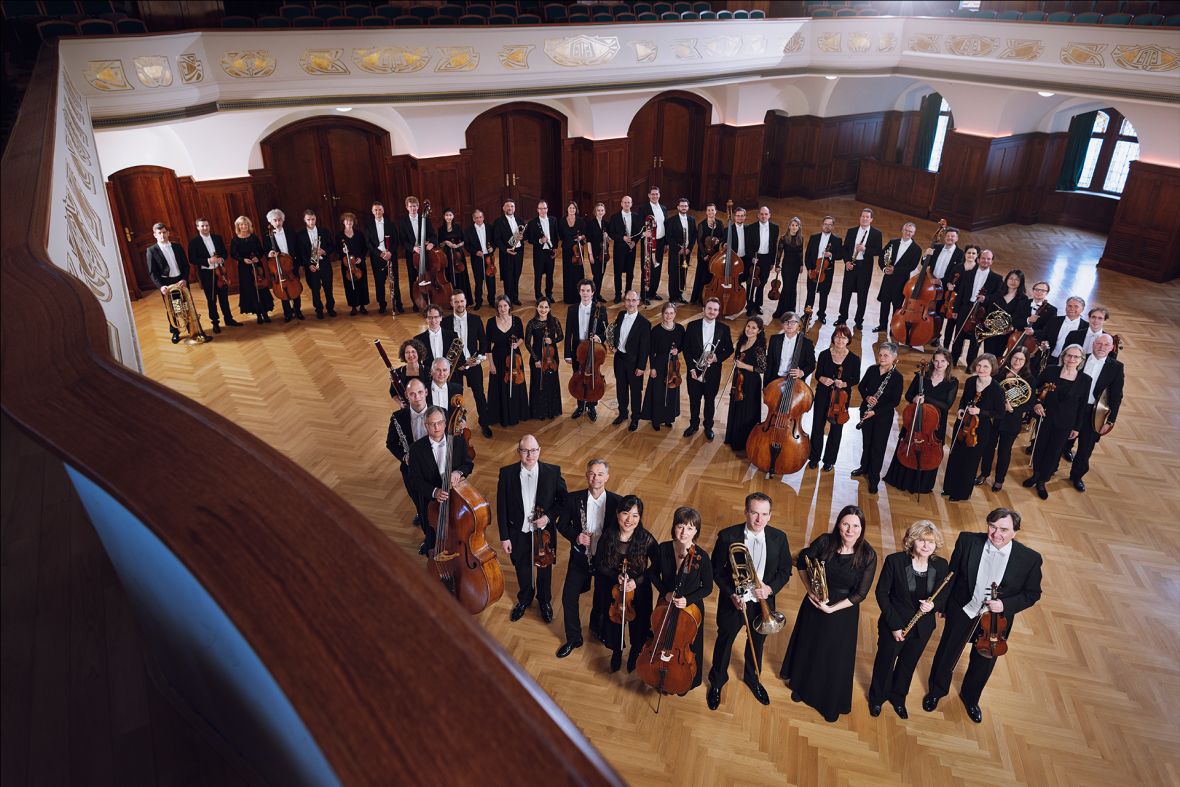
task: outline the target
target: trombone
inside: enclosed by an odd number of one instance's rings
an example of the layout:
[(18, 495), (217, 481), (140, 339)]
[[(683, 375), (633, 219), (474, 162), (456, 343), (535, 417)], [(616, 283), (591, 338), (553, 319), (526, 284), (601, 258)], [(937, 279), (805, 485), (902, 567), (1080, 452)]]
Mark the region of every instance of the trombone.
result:
[[(749, 550), (743, 542), (737, 542), (729, 546), (729, 558), (735, 586), (735, 593), (740, 597), (753, 596), (756, 589), (763, 586), (758, 576)], [(751, 655), (754, 660), (756, 670), (760, 671), (760, 667), (753, 643), (752, 634), (755, 631), (765, 636), (780, 632), (785, 624), (785, 617), (782, 613), (771, 610), (765, 599), (758, 599), (760, 610), (760, 618), (752, 627), (743, 602), (742, 612), (746, 627)]]

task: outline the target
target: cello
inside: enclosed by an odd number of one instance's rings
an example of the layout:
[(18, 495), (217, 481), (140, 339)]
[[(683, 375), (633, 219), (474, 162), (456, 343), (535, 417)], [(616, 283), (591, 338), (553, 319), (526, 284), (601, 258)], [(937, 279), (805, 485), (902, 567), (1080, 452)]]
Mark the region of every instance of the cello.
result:
[[(701, 621), (701, 613), (695, 604), (687, 604), (681, 609), (665, 599), (660, 600), (651, 616), (651, 629), (653, 634), (643, 646), (636, 667), (641, 679), (660, 694), (684, 695), (691, 689), (697, 670), (696, 656), (692, 649)], [(679, 597), (685, 580), (701, 561), (696, 546), (690, 546), (682, 561), (673, 595)]]
[(745, 286), (741, 283), (740, 278), (744, 270), (744, 262), (733, 253), (734, 246), (730, 237), (734, 230), (732, 214), (733, 200), (727, 200), (727, 213), (726, 244), (711, 256), (707, 262), (711, 278), (703, 291), (704, 302), (714, 297), (721, 302), (721, 315), (735, 314), (745, 309), (747, 299)]
[(278, 248), (274, 233), (274, 228), (272, 227), (267, 231), (271, 241), (273, 256), (268, 255), (266, 259), (266, 267), (272, 293), (275, 298), (282, 301), (293, 300), (301, 296), (303, 289), (302, 283), (295, 272), (293, 259), (290, 254), (282, 253)]
[(428, 304), (449, 305), (452, 289), (446, 277), (448, 262), (446, 254), (436, 246), (427, 250), (426, 223), (431, 211), (431, 203), (426, 199), (423, 203), (423, 212), (419, 214), (419, 247), (417, 269), (417, 275), (411, 280), (411, 297), (420, 310), (424, 312)]
[[(932, 276), (930, 264), (933, 255), (928, 255), (922, 259), (918, 271), (906, 284), (907, 294), (901, 308), (896, 311), (889, 325), (890, 335), (896, 340), (908, 346), (924, 346), (934, 338), (938, 328), (936, 303), (942, 292), (941, 284)], [(947, 227), (947, 222), (945, 218), (939, 220), (939, 227), (929, 247), (934, 249), (941, 243)]]
[[(982, 657), (993, 660), (1007, 653), (1007, 638), (1008, 620), (1002, 613), (998, 613), (987, 610), (982, 613), (980, 620), (980, 635), (974, 644), (975, 650)], [(989, 595), (992, 600), (999, 598), (998, 583), (992, 583)]]
[(802, 417), (813, 407), (814, 395), (810, 387), (800, 378), (796, 378), (790, 374), (798, 365), (805, 335), (811, 319), (812, 307), (805, 307), (802, 321), (786, 376), (772, 381), (763, 389), (763, 399), (769, 410), (766, 419), (752, 430), (746, 442), (748, 460), (770, 478), (776, 473), (786, 475), (796, 472), (807, 463), (810, 451), (810, 438), (801, 425)]
[(605, 380), (600, 369), (605, 360), (605, 349), (602, 343), (595, 340), (598, 321), (601, 312), (600, 307), (594, 306), (588, 328), (587, 338), (579, 343), (576, 352), (578, 371), (571, 375), (567, 388), (571, 396), (578, 402), (599, 402), (605, 394)]
[(909, 404), (903, 412), (897, 447), (897, 460), (906, 468), (917, 471), (936, 469), (941, 462), (943, 451), (942, 444), (935, 435), (940, 422), (940, 414), (937, 407), (924, 401), (924, 378), (929, 363), (922, 363), (917, 367), (918, 396), (923, 399), (921, 404), (914, 402)]

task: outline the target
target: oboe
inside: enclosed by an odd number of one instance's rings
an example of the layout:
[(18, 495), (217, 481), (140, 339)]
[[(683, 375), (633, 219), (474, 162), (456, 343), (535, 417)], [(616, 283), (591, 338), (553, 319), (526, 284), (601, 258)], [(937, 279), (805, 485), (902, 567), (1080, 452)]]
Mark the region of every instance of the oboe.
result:
[[(864, 422), (875, 414), (874, 406), (862, 406), (860, 413), (860, 418), (855, 428), (861, 430)], [(884, 392), (895, 369), (892, 367), (882, 380), (872, 399), (878, 400)]]

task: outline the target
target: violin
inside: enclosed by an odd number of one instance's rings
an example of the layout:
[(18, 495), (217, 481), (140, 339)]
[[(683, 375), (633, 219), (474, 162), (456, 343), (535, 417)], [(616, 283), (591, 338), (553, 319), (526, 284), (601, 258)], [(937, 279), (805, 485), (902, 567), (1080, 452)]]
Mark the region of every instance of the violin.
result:
[(743, 359), (745, 351), (739, 351), (735, 353), (734, 364), (734, 370), (735, 368), (732, 397), (734, 400), (739, 402), (744, 400), (744, 371), (736, 364)]
[[(534, 526), (532, 532), (533, 564), (535, 568), (548, 568), (554, 565), (556, 559), (552, 546), (551, 528), (538, 528)], [(544, 515), (544, 510), (539, 506), (535, 506), (530, 521), (534, 522)]]
[(558, 360), (557, 351), (555, 345), (549, 342), (549, 333), (547, 325), (543, 331), (543, 338), (541, 354), (541, 368), (542, 372), (556, 372), (558, 368)]
[[(848, 410), (851, 394), (850, 387), (838, 388), (833, 386), (828, 409), (826, 415), (827, 419), (833, 424), (840, 425), (847, 423), (850, 417)], [(840, 379), (842, 375), (842, 364), (838, 364), (835, 379)]]
[(411, 281), (411, 296), (420, 310), (425, 311), (427, 305), (432, 304), (448, 305), (453, 291), (446, 277), (448, 262), (446, 254), (438, 247), (427, 250), (426, 223), (431, 212), (431, 202), (425, 199), (422, 211), (419, 215), (419, 248), (417, 274)]
[(230, 286), (230, 282), (224, 261), (221, 264), (217, 265), (213, 268), (213, 274), (216, 289), (227, 288)]
[(665, 380), (665, 388), (679, 388), (682, 383), (681, 368), (678, 354), (674, 352), (676, 349), (675, 343), (670, 348)]
[(605, 348), (602, 343), (594, 341), (596, 334), (599, 316), (602, 312), (599, 307), (594, 305), (588, 329), (587, 338), (579, 343), (575, 353), (579, 371), (571, 375), (567, 388), (570, 394), (575, 400), (585, 402), (598, 402), (605, 395), (605, 380), (601, 372), (601, 367), (605, 360)]
[(495, 254), (495, 250), (489, 250), (484, 256), (485, 274), (485, 278), (490, 279), (494, 279), (496, 275)]
[(772, 279), (770, 290), (767, 295), (767, 298), (772, 301), (778, 301), (781, 296), (782, 284), (781, 263), (785, 247), (785, 240), (780, 240), (778, 247), (778, 253), (772, 273), (773, 281)]
[(476, 451), (472, 439), (472, 431), (467, 425), (467, 412), (463, 404), (463, 395), (455, 395), (450, 401), (451, 412), (448, 423), (448, 433), (452, 435), (461, 435), (464, 439), (468, 458), (473, 462), (476, 457)]
[(825, 251), (824, 255), (817, 260), (815, 267), (807, 273), (809, 279), (817, 284), (820, 284), (826, 281), (828, 271), (832, 264), (832, 253), (829, 247)]
[(974, 335), (984, 316), (986, 310), (983, 302), (976, 301), (972, 305), (962, 326), (958, 331), (956, 335)]
[[(449, 256), (451, 260), (453, 271), (457, 274), (461, 274), (465, 273), (467, 269), (465, 256), (462, 244), (452, 245), (453, 241), (446, 241), (447, 247), (450, 251)], [(447, 227), (445, 231), (453, 231), (453, 224)]]
[[(933, 255), (927, 255), (921, 261), (918, 272), (907, 282), (906, 289), (907, 294), (901, 308), (897, 310), (890, 323), (890, 335), (903, 344), (922, 347), (933, 339), (938, 330), (936, 302), (942, 293), (942, 286), (931, 274), (930, 262)], [(930, 245), (931, 249), (938, 248), (947, 229), (947, 222), (944, 218), (939, 220), (939, 227)]]
[(745, 286), (740, 281), (744, 268), (744, 262), (734, 254), (735, 245), (730, 238), (734, 231), (732, 214), (733, 200), (727, 200), (727, 242), (709, 258), (708, 263), (711, 279), (704, 289), (703, 298), (706, 302), (712, 298), (717, 298), (721, 303), (721, 315), (736, 314), (744, 309), (747, 301)]
[[(959, 428), (957, 439), (963, 442), (964, 446), (971, 448), (975, 447), (978, 443), (979, 414), (971, 415), (964, 407), (964, 415), (959, 421)], [(972, 400), (966, 407), (976, 406), (980, 397), (979, 393), (976, 393)]]
[[(980, 635), (975, 642), (975, 650), (979, 655), (989, 659), (995, 659), (1005, 654), (1008, 648), (1007, 641), (1007, 631), (1009, 623), (1003, 613), (997, 613), (987, 610), (982, 613), (980, 620)], [(989, 595), (991, 599), (998, 599), (998, 583), (992, 583)]]
[(621, 626), (625, 622), (631, 622), (636, 618), (633, 603), (634, 591), (626, 591), (625, 587), (628, 577), (628, 561), (625, 557), (622, 562), (618, 583), (612, 589), (612, 601), (609, 611), (609, 618), (611, 622)]
[(956, 271), (949, 284), (945, 289), (943, 296), (943, 301), (939, 311), (942, 317), (950, 321), (956, 320), (958, 315), (955, 310), (955, 295), (954, 290), (961, 276), (961, 271)]
[[(691, 689), (697, 670), (696, 657), (692, 647), (701, 623), (701, 612), (695, 604), (686, 604), (681, 610), (665, 598), (660, 600), (651, 616), (651, 629), (653, 634), (643, 646), (635, 668), (644, 682), (660, 693), (684, 695)], [(690, 546), (680, 566), (677, 583), (673, 596), (681, 596), (684, 582), (700, 563), (700, 556), (695, 546)]]
[(301, 296), (303, 289), (302, 283), (295, 272), (294, 261), (290, 254), (284, 254), (278, 248), (274, 233), (274, 228), (270, 227), (268, 233), (275, 256), (266, 257), (267, 274), (270, 280), (272, 295), (279, 300), (292, 300)]
[(812, 307), (808, 306), (805, 310), (790, 364), (784, 377), (772, 381), (763, 389), (763, 400), (769, 408), (767, 418), (752, 430), (746, 442), (748, 460), (770, 477), (774, 474), (787, 475), (798, 471), (808, 462), (810, 450), (810, 438), (801, 425), (802, 418), (812, 407), (815, 398), (812, 390), (801, 378), (797, 379), (789, 373), (798, 367), (805, 336), (812, 314)]
[(362, 276), (362, 272), (359, 266), (353, 262), (353, 258), (349, 251), (347, 243), (347, 237), (342, 235), (340, 239), (341, 243), (342, 269), (342, 277), (344, 281), (348, 283), (350, 287), (355, 283), (360, 283)]
[(910, 403), (902, 413), (902, 423), (899, 433), (897, 453), (897, 460), (906, 468), (917, 471), (937, 468), (942, 459), (942, 444), (935, 435), (940, 422), (940, 411), (933, 405), (924, 402), (924, 379), (929, 363), (922, 363), (917, 368), (918, 397), (923, 399), (922, 404)]
[(584, 275), (584, 263), (583, 246), (585, 239), (584, 235), (579, 234), (575, 236), (571, 251), (571, 265), (583, 270)]
[(519, 340), (514, 336), (509, 336), (510, 344), (509, 363), (504, 372), (504, 383), (511, 385), (524, 385), (525, 379), (523, 361), (520, 351), (513, 346)]

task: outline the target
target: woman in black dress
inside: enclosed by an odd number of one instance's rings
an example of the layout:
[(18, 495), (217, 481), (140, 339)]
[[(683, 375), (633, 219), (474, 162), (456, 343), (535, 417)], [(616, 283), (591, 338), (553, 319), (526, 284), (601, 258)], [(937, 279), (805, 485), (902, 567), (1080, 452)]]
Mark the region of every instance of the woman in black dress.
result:
[[(850, 329), (842, 325), (835, 328), (832, 334), (830, 347), (819, 354), (814, 375), (816, 386), (812, 416), (809, 468), (815, 469), (823, 455), (823, 472), (832, 472), (839, 450), (844, 425), (830, 420), (827, 416), (833, 392), (838, 389), (849, 390), (860, 381), (860, 358), (848, 349), (852, 336)], [(829, 429), (826, 448), (824, 444), (825, 428)]]
[(469, 303), (474, 301), (468, 269), (469, 262), (466, 258), (464, 252), (463, 227), (456, 221), (454, 212), (448, 208), (443, 212), (443, 221), (438, 231), (438, 242), (443, 249), (448, 261), (447, 270), (454, 291), (463, 291)]
[(586, 221), (578, 215), (579, 209), (576, 202), (571, 201), (567, 204), (565, 216), (557, 222), (557, 234), (560, 240), (562, 252), (562, 301), (566, 304), (579, 303), (578, 284), (584, 278), (588, 269), (584, 260), (576, 266), (572, 260), (578, 242), (586, 237)]
[[(960, 286), (968, 274), (975, 270), (981, 249), (976, 245), (969, 245), (964, 248), (964, 260), (959, 270), (952, 273), (948, 271), (948, 279), (945, 283), (943, 300), (949, 299), (955, 300), (956, 288)], [(955, 318), (945, 320), (942, 346), (950, 348), (952, 356), (952, 366), (956, 363), (962, 349), (962, 345), (955, 336), (959, 318), (957, 314)], [(960, 345), (958, 354), (953, 350), (952, 341)], [(935, 342), (939, 339), (936, 335)]]
[[(683, 609), (690, 605), (696, 607), (698, 621), (697, 634), (692, 646), (697, 666), (692, 688), (699, 686), (702, 681), (703, 649), (705, 614), (703, 601), (710, 596), (713, 590), (713, 572), (708, 551), (695, 543), (700, 531), (701, 519), (699, 512), (692, 507), (680, 507), (674, 513), (671, 531), (672, 539), (659, 545), (652, 578), (658, 593), (673, 606)], [(692, 570), (682, 574), (681, 570), (689, 549), (693, 550), (694, 557)]]
[(850, 473), (852, 477), (866, 476), (869, 482), (868, 492), (877, 495), (880, 476), (888, 440), (893, 424), (896, 408), (900, 402), (903, 386), (902, 376), (895, 367), (899, 345), (892, 342), (883, 342), (877, 347), (876, 355), (878, 363), (865, 372), (856, 388), (862, 395), (861, 419), (858, 425), (862, 435), (862, 454), (860, 466)]
[(528, 397), (525, 383), (512, 381), (510, 357), (519, 358), (523, 348), (524, 328), (520, 319), (511, 314), (512, 302), (506, 295), (500, 295), (495, 300), (496, 315), (488, 320), (486, 330), (490, 349), (488, 389), (488, 405), (489, 417), (496, 420), (501, 426), (506, 427), (529, 419), (530, 415)]
[(708, 260), (720, 247), (725, 242), (726, 232), (726, 226), (724, 222), (717, 218), (717, 208), (712, 202), (706, 206), (705, 217), (697, 226), (697, 268), (692, 290), (691, 303), (702, 306), (703, 287), (711, 281), (711, 275), (708, 265)]
[(1038, 378), (1034, 398), (1039, 398), (1039, 393), (1045, 385), (1051, 384), (1055, 387), (1048, 391), (1044, 399), (1036, 402), (1032, 411), (1041, 419), (1036, 436), (1033, 454), (1033, 474), (1022, 483), (1026, 487), (1036, 487), (1037, 494), (1043, 500), (1048, 498), (1046, 484), (1057, 469), (1066, 441), (1075, 438), (1083, 427), (1092, 380), (1082, 369), (1083, 350), (1079, 344), (1071, 344), (1064, 348), (1060, 357), (1061, 365), (1050, 367)]
[[(628, 672), (633, 671), (640, 652), (648, 637), (652, 607), (651, 575), (658, 555), (658, 541), (642, 526), (643, 501), (635, 495), (626, 495), (619, 501), (617, 511), (617, 528), (608, 528), (600, 539), (594, 561), (598, 575), (594, 592), (599, 598), (596, 607), (609, 611), (612, 601), (612, 591), (625, 583), (625, 590), (630, 595), (635, 615), (627, 627), (626, 639), (630, 646), (627, 664)], [(621, 624), (612, 622), (610, 613), (602, 616), (598, 636), (612, 652), (610, 672), (617, 672), (622, 664), (623, 633)], [(626, 560), (626, 573), (622, 570)]]
[[(365, 261), (368, 257), (367, 244), (364, 234), (356, 228), (356, 216), (350, 212), (346, 212), (341, 215), (343, 228), (337, 238), (337, 246), (339, 250), (342, 287), (348, 304), (352, 308), (350, 313), (353, 317), (358, 313), (367, 314), (366, 304), (370, 303), (367, 270)], [(348, 261), (344, 258), (346, 249), (353, 269), (359, 271), (359, 278), (355, 281), (350, 278)]]
[(790, 219), (787, 232), (779, 241), (780, 258), (779, 262), (782, 281), (782, 289), (778, 305), (774, 313), (774, 319), (780, 319), (784, 313), (795, 311), (798, 281), (802, 267), (805, 238), (800, 217), (795, 216)]
[[(934, 434), (940, 446), (944, 445), (949, 409), (955, 404), (960, 381), (949, 373), (951, 359), (948, 351), (940, 347), (934, 351), (923, 381), (924, 396), (919, 397), (919, 386), (917, 377), (911, 382), (905, 397), (907, 401), (919, 405), (923, 403), (933, 405), (939, 411), (939, 422)], [(887, 484), (901, 490), (915, 494), (933, 492), (941, 459), (935, 467), (925, 470), (912, 470), (896, 460), (896, 454), (884, 479)]]
[[(954, 502), (964, 501), (970, 498), (976, 484), (977, 474), (983, 449), (995, 427), (995, 419), (1004, 413), (1004, 395), (993, 376), (998, 364), (994, 355), (983, 353), (974, 360), (972, 370), (974, 374), (965, 382), (960, 400), (955, 431), (944, 477), (942, 494)], [(975, 445), (968, 445), (968, 438), (962, 427), (967, 416), (978, 416)]]
[(680, 387), (669, 389), (666, 385), (669, 363), (675, 357), (684, 375), (683, 367), (679, 359), (686, 331), (685, 327), (676, 323), (677, 309), (675, 304), (665, 303), (661, 310), (661, 322), (652, 328), (648, 362), (648, 380), (642, 406), (642, 417), (651, 422), (653, 430), (658, 432), (662, 426), (671, 427), (681, 412)]
[[(609, 241), (604, 246), (607, 230), (606, 206), (600, 202), (595, 204), (593, 216), (585, 221), (585, 231), (592, 256), (590, 266), (594, 288), (596, 302), (603, 302), (602, 285), (607, 262), (604, 256), (610, 245)], [(578, 280), (574, 280), (574, 292), (576, 297)], [(571, 304), (579, 302), (579, 298), (575, 297)]]
[[(977, 485), (982, 484), (991, 473), (994, 458), (995, 474), (991, 491), (997, 492), (1001, 490), (1010, 464), (1012, 446), (1033, 406), (1033, 398), (1014, 408), (1005, 395), (1003, 412), (997, 419), (983, 447)], [(1016, 348), (1001, 365), (999, 380), (1011, 377), (1018, 377), (1031, 386), (1034, 381), (1030, 377), (1031, 370), (1028, 353), (1022, 348)]]
[(393, 370), (395, 380), (391, 381), (390, 396), (406, 405), (405, 393), (407, 384), (413, 379), (419, 379), (429, 390), (430, 382), (430, 370), (422, 361), (426, 356), (427, 351), (424, 345), (416, 339), (409, 339), (402, 342), (399, 348), (398, 356), (404, 365)]
[[(944, 590), (931, 602), (930, 597), (937, 591), (949, 572), (949, 562), (934, 553), (945, 545), (943, 537), (934, 523), (922, 519), (909, 527), (903, 543), (903, 551), (892, 554), (885, 559), (875, 593), (879, 608), (877, 651), (868, 696), (870, 715), (876, 717), (880, 715), (883, 703), (889, 702), (901, 719), (909, 718), (905, 702), (916, 666), (936, 626), (936, 614), (945, 610), (949, 593)], [(919, 611), (922, 615), (907, 633), (902, 634)]]
[(766, 342), (763, 323), (760, 317), (747, 318), (742, 334), (738, 339), (734, 354), (734, 365), (729, 393), (730, 399), (724, 442), (736, 452), (744, 452), (747, 439), (751, 431), (761, 421), (762, 399), (762, 376), (766, 370)]
[[(561, 343), (564, 337), (560, 322), (551, 314), (551, 302), (543, 295), (536, 305), (536, 314), (525, 326), (525, 344), (529, 350), (531, 375), (529, 392), (530, 412), (533, 419), (551, 419), (562, 414), (561, 402), (562, 389), (558, 371), (561, 353)], [(547, 346), (555, 368), (543, 370), (544, 350)]]
[[(1010, 325), (1015, 332), (1022, 333), (1028, 324), (1028, 318), (1031, 312), (1030, 307), (1031, 300), (1026, 291), (1025, 276), (1021, 270), (1015, 268), (1004, 277), (1006, 286), (986, 301), (984, 307), (985, 316), (1001, 310), (1010, 316)], [(1006, 351), (1009, 334), (1001, 334), (983, 340), (983, 351), (1002, 358)]]
[(273, 296), (267, 286), (256, 286), (255, 269), (261, 273), (265, 271), (263, 260), (265, 256), (260, 240), (254, 232), (251, 220), (244, 216), (239, 216), (234, 223), (235, 236), (231, 241), (229, 255), (238, 262), (239, 299), (239, 312), (249, 314), (255, 314), (257, 323), (271, 322), (269, 314), (274, 305)]
[(798, 555), (797, 568), (802, 572), (806, 571), (808, 557), (825, 572), (829, 599), (823, 602), (809, 591), (801, 604), (780, 673), (791, 689), (791, 700), (803, 702), (819, 711), (828, 722), (835, 722), (840, 714), (850, 713), (851, 707), (860, 604), (870, 593), (877, 560), (876, 552), (865, 540), (865, 519), (863, 510), (851, 504), (841, 509), (832, 532), (822, 534)]

